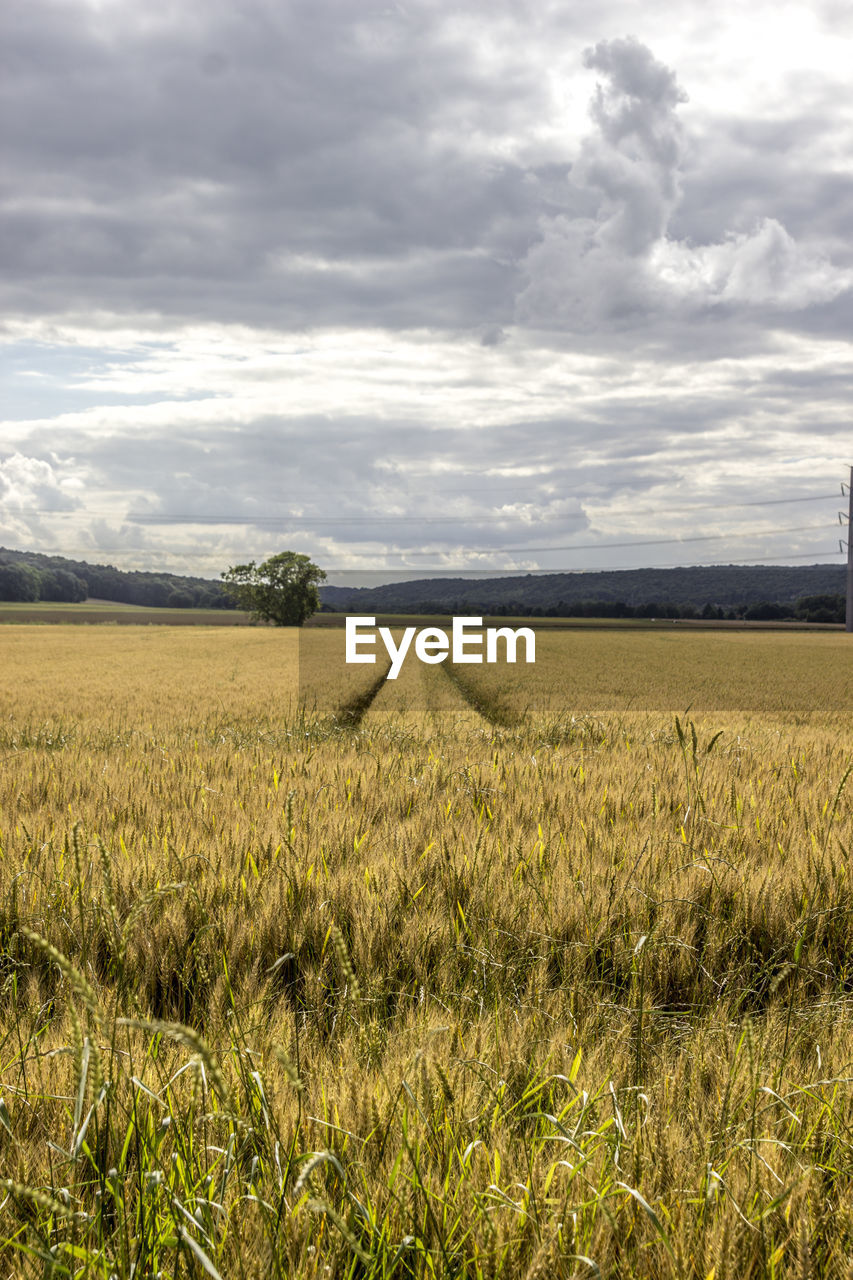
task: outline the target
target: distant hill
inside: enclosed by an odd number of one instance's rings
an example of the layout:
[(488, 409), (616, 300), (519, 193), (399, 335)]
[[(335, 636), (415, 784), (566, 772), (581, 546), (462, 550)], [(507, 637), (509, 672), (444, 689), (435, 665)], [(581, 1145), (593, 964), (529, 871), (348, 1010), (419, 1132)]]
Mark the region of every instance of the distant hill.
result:
[(0, 548), (0, 600), (28, 602), (42, 600), (58, 602), (80, 602), (88, 597), (150, 607), (179, 608), (234, 608), (234, 603), (225, 593), (221, 584), (215, 581), (160, 572), (124, 571), (110, 565), (92, 564), (59, 556)]
[[(842, 621), (846, 574), (844, 565), (817, 564), (803, 567), (739, 565), (526, 575), (475, 580), (463, 578), (431, 578), (364, 588), (321, 586), (322, 608), (351, 613), (423, 613), (525, 616), (703, 616), (804, 617), (817, 621)], [(161, 572), (133, 571), (47, 554), (0, 548), (0, 601), (81, 601), (89, 597), (148, 607), (177, 608), (234, 608), (219, 581)]]
[(803, 597), (842, 596), (846, 586), (846, 571), (843, 565), (816, 564), (804, 567), (735, 565), (531, 575), (473, 580), (462, 578), (431, 578), (367, 588), (324, 586), (319, 590), (325, 607), (351, 613), (533, 614), (564, 616), (587, 611), (586, 606), (606, 606), (607, 613), (618, 613), (620, 605), (631, 611), (655, 612), (665, 615), (671, 612), (713, 610), (739, 613), (764, 604), (780, 606), (790, 612)]

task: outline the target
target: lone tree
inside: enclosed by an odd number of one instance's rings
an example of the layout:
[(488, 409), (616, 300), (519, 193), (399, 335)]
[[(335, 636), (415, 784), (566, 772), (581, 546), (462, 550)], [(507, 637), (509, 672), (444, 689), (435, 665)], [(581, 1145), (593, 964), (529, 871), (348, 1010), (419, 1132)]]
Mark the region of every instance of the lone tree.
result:
[(239, 607), (251, 612), (254, 619), (271, 622), (279, 626), (301, 626), (320, 606), (317, 584), (326, 578), (326, 573), (311, 561), (307, 555), (286, 551), (273, 556), (259, 565), (252, 561), (246, 564), (234, 566), (222, 573), (225, 591), (234, 599)]

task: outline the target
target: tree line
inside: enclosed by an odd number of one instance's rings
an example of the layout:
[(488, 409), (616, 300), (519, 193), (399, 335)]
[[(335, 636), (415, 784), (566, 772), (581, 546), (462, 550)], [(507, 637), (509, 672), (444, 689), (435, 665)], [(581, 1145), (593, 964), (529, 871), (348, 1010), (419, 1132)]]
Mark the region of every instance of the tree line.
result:
[(325, 606), (340, 611), (366, 614), (423, 611), (425, 603), (439, 613), (499, 613), (504, 606), (511, 614), (571, 616), (571, 609), (600, 609), (654, 608), (653, 615), (680, 616), (684, 607), (700, 612), (707, 605), (741, 617), (748, 608), (777, 604), (794, 612), (804, 598), (845, 592), (845, 567), (840, 564), (818, 564), (805, 566), (696, 566), (679, 568), (512, 575), (486, 579), (436, 578), (391, 583), (376, 587), (324, 586), (320, 593)]
[[(827, 623), (843, 623), (845, 619), (845, 596), (838, 594), (821, 594), (802, 598), (788, 604), (767, 600), (729, 608), (708, 602), (701, 606), (669, 600), (652, 601), (634, 605), (618, 600), (599, 599), (560, 601), (544, 606), (477, 598), (476, 612), (485, 615), (526, 618), (533, 617), (570, 618), (581, 617), (605, 619), (648, 619), (754, 621), (797, 621)], [(416, 614), (464, 614), (473, 608), (470, 602), (463, 598), (449, 600), (426, 599), (413, 603), (407, 611)]]
[(148, 607), (233, 609), (238, 605), (220, 583), (205, 579), (142, 571), (122, 571), (110, 565), (98, 565), (35, 553), (18, 552), (0, 548), (0, 602), (35, 602), (40, 601), (78, 603), (89, 597)]
[(0, 548), (0, 602), (50, 602), (79, 603), (90, 597), (152, 608), (188, 608), (239, 609), (250, 612), (253, 620), (287, 626), (302, 624), (321, 606), (317, 588), (327, 575), (306, 556), (285, 550), (258, 565), (255, 561), (231, 567), (221, 574), (222, 582), (163, 573), (120, 570), (110, 565), (96, 565), (33, 552), (18, 552)]
[[(823, 564), (804, 568), (735, 566), (670, 570), (637, 570), (584, 575), (559, 574), (474, 581), (464, 579), (417, 581), (374, 588), (321, 587), (325, 574), (304, 555), (284, 551), (264, 562), (233, 566), (221, 575), (224, 582), (158, 572), (132, 571), (55, 556), (0, 548), (0, 601), (78, 603), (90, 597), (154, 608), (248, 609), (259, 620), (297, 626), (318, 608), (353, 613), (471, 614), (522, 617), (653, 618), (844, 623), (846, 597), (833, 587), (843, 585), (843, 567)], [(633, 591), (634, 600), (618, 596), (619, 587)], [(589, 595), (579, 595), (586, 585)]]

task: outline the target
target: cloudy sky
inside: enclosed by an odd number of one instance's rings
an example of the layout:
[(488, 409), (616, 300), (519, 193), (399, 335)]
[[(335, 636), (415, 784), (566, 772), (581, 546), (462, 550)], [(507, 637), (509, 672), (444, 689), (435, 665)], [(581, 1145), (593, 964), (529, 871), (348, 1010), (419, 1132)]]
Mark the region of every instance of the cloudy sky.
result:
[(845, 3), (630, 3), (620, 0), (88, 0), (7, 0), (0, 17), (0, 252), (2, 256), (0, 478), (0, 545), (214, 577), (235, 561), (293, 548), (341, 572), (605, 568), (756, 560), (837, 562), (839, 486), (852, 459), (853, 319), (853, 10)]

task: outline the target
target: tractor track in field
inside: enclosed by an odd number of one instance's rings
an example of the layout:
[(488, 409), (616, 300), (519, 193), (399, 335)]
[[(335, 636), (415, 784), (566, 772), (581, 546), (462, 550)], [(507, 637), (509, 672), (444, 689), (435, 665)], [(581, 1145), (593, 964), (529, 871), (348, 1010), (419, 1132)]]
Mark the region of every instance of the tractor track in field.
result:
[(383, 687), (387, 680), (391, 665), (389, 661), (385, 669), (367, 688), (341, 704), (335, 713), (335, 720), (341, 725), (348, 728), (358, 728), (364, 716)]
[(448, 660), (441, 664), (447, 677), (468, 706), (495, 727), (502, 728), (516, 728), (524, 721), (524, 714), (516, 711), (507, 705), (498, 697), (486, 695), (479, 689), (460, 671), (459, 667)]

